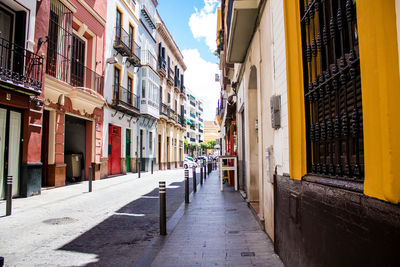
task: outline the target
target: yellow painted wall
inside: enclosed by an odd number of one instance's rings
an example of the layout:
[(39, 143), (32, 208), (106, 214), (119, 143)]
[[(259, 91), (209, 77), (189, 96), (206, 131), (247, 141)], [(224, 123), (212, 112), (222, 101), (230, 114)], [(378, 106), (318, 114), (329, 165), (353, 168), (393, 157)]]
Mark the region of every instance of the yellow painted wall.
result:
[(301, 33), (300, 22), (299, 1), (288, 0), (284, 0), (285, 37), (286, 49), (286, 60), (288, 103), (289, 149), (289, 170), (291, 178), (299, 180), (307, 173), (306, 160), (306, 135), (304, 97), (303, 72), (302, 54), (301, 47)]
[[(364, 193), (369, 196), (395, 203), (400, 203), (400, 84), (398, 46), (396, 22), (395, 0), (376, 1), (370, 0), (363, 0), (356, 3), (360, 52), (364, 134), (364, 150), (365, 172)], [(289, 152), (290, 176), (294, 179), (299, 179), (307, 173), (306, 164), (306, 149), (303, 76), (301, 42), (299, 1), (284, 0), (287, 70), (289, 125)]]
[(371, 1), (356, 1), (360, 49), (362, 96), (364, 123), (365, 174), (364, 191), (366, 195), (399, 204), (400, 197), (400, 88), (398, 46), (396, 22), (395, 0)]

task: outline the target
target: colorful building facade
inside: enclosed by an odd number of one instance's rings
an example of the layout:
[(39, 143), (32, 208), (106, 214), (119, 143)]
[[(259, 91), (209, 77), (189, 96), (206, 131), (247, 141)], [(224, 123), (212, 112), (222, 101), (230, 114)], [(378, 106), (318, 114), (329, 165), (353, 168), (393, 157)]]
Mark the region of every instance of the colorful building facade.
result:
[(185, 128), (184, 113), (185, 108), (184, 105), (185, 90), (184, 81), (184, 73), (186, 66), (183, 60), (183, 56), (171, 35), (158, 14), (157, 19), (158, 66), (158, 71), (161, 83), (160, 90), (160, 119), (157, 124), (157, 166), (161, 170), (183, 167), (184, 139)]
[(38, 45), (38, 38), (35, 34), (36, 12), (36, 2), (28, 1), (14, 1), (6, 0), (0, 2), (0, 16), (1, 20), (0, 29), (0, 200), (5, 197), (5, 188), (7, 176), (12, 176), (13, 186), (12, 195), (24, 197), (40, 193), (42, 182), (41, 140), (42, 136), (43, 96), (43, 87), (44, 59)]
[[(399, 158), (397, 137), (400, 132), (395, 116), (398, 112), (399, 90), (399, 66), (398, 1), (344, 1), (340, 0), (320, 1), (221, 1), (218, 46), (221, 62), (221, 97), (218, 112), (223, 142), (234, 143), (233, 148), (238, 156), (240, 173), (239, 186), (270, 238), (274, 241), (275, 249), (286, 266), (394, 265), (399, 261), (396, 252), (399, 248), (400, 188), (397, 177), (400, 173), (397, 162)], [(229, 145), (224, 144), (225, 153), (229, 153)]]
[(138, 28), (140, 23), (139, 19), (141, 12), (141, 6), (135, 2), (129, 4), (124, 1), (108, 0), (106, 34), (108, 37), (106, 41), (105, 62), (105, 91), (104, 96), (107, 104), (104, 110), (102, 170), (101, 175), (103, 177), (129, 172), (137, 170), (137, 124), (140, 114), (140, 97), (139, 86), (140, 82), (139, 69), (141, 66), (141, 48), (138, 43), (139, 41)]
[(46, 56), (44, 63), (44, 86), (43, 90), (44, 104), (42, 134), (41, 160), (43, 164), (42, 186), (60, 186), (70, 182), (88, 179), (91, 167), (94, 179), (99, 179), (102, 148), (103, 117), (104, 57), (105, 28), (106, 18), (106, 5), (82, 1), (45, 0), (37, 3), (36, 26), (35, 34), (37, 38), (38, 52)]

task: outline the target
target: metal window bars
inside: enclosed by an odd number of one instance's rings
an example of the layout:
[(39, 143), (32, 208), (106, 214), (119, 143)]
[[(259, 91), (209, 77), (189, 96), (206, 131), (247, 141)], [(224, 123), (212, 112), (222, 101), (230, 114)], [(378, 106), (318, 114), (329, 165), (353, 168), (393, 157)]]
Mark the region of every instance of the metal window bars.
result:
[(0, 78), (3, 80), (8, 80), (18, 84), (22, 86), (27, 86), (36, 91), (40, 93), (42, 89), (43, 60), (42, 57), (23, 48), (0, 37)]
[(301, 14), (302, 46), (304, 72), (306, 117), (307, 131), (307, 152), (308, 172), (315, 175), (340, 178), (349, 180), (362, 181), (364, 177), (363, 124), (360, 73), (360, 64), (358, 44), (356, 10), (354, 0), (300, 0)]

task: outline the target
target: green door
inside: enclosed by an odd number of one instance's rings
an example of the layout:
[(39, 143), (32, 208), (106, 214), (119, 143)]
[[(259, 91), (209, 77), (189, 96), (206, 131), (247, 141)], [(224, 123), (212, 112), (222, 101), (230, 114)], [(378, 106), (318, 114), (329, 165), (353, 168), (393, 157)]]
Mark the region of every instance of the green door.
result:
[(131, 148), (131, 131), (130, 129), (126, 129), (126, 171), (129, 172), (131, 171), (131, 152), (130, 154)]

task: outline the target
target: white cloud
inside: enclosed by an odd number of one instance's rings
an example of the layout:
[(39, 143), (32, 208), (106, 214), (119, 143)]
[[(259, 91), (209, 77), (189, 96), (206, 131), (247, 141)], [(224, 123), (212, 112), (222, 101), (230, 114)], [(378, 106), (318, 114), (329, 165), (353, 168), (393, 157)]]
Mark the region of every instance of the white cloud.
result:
[(192, 91), (194, 95), (204, 101), (204, 116), (205, 120), (213, 120), (215, 117), (216, 109), (219, 96), (220, 88), (219, 82), (215, 82), (215, 74), (219, 73), (219, 69), (216, 63), (209, 62), (201, 58), (199, 51), (196, 49), (188, 49), (182, 51), (187, 69), (185, 72), (185, 87)]
[(193, 35), (195, 39), (200, 39), (204, 38), (206, 44), (209, 48), (212, 53), (216, 50), (216, 30), (217, 16), (217, 12), (216, 8), (219, 3), (219, 0), (204, 0), (204, 6), (201, 10), (195, 9), (195, 13), (192, 14), (189, 20), (189, 26), (191, 29)]

